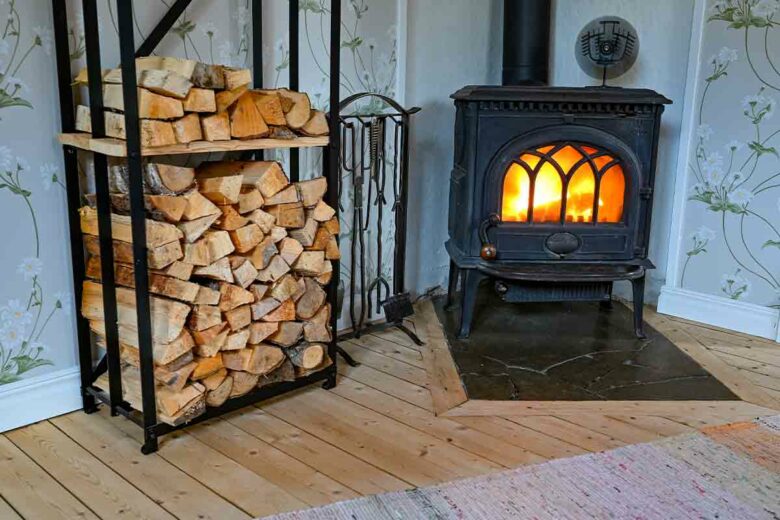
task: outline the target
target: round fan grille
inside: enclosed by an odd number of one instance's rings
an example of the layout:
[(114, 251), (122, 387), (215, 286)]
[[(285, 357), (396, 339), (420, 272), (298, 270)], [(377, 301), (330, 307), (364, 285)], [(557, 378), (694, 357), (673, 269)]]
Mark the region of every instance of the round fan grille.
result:
[(632, 67), (636, 60), (639, 49), (639, 42), (636, 30), (628, 21), (616, 16), (606, 16), (591, 20), (580, 32), (577, 39), (575, 51), (578, 63), (582, 70), (592, 77), (604, 80), (620, 76)]

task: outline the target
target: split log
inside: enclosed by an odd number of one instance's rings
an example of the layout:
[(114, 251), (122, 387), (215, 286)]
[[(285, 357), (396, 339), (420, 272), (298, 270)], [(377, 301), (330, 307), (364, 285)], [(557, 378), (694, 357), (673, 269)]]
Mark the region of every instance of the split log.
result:
[(194, 361), (190, 362), (182, 366), (172, 370), (165, 367), (155, 367), (154, 372), (155, 378), (158, 383), (163, 385), (169, 390), (175, 392), (179, 392), (183, 390), (197, 365)]
[(331, 219), (335, 216), (335, 210), (330, 206), (322, 200), (317, 202), (312, 213), (312, 218), (319, 222), (325, 222)]
[[(161, 275), (150, 273), (148, 278), (149, 292), (157, 295), (164, 296), (185, 302), (190, 303), (194, 302), (198, 293), (200, 286), (196, 284)], [(135, 274), (132, 264), (127, 264), (115, 263), (114, 267), (115, 283), (120, 286), (134, 288), (135, 286)], [(86, 275), (90, 278), (100, 281), (102, 277), (100, 261), (100, 257), (94, 256), (89, 258), (86, 268)]]
[(221, 353), (218, 353), (211, 357), (195, 357), (195, 363), (197, 364), (190, 378), (196, 381), (207, 377), (221, 370), (225, 366), (223, 362)]
[(264, 235), (260, 227), (253, 223), (233, 231), (229, 232), (230, 237), (233, 242), (235, 249), (238, 253), (246, 253), (250, 251), (260, 244), (264, 237)]
[(289, 229), (292, 228), (303, 228), (306, 222), (303, 206), (299, 201), (293, 203), (281, 204), (273, 206), (266, 206), (266, 211), (270, 214), (275, 217), (275, 221), (277, 226)]
[(304, 343), (285, 349), (290, 361), (296, 366), (308, 370), (313, 369), (321, 365), (324, 358), (326, 349), (323, 344), (313, 343)]
[(324, 136), (329, 134), (329, 128), (327, 119), (324, 112), (317, 110), (312, 110), (310, 120), (300, 128), (301, 133), (307, 136), (317, 137), (318, 136)]
[(207, 392), (205, 401), (207, 406), (212, 407), (220, 407), (230, 398), (233, 388), (233, 376), (226, 376), (217, 387)]
[(289, 235), (297, 240), (305, 247), (309, 247), (314, 243), (314, 239), (318, 228), (318, 222), (312, 218), (307, 218), (305, 224), (297, 229), (291, 229)]
[(212, 215), (219, 215), (220, 211), (219, 208), (196, 189), (193, 189), (184, 194), (182, 197), (188, 204), (182, 217), (186, 220), (193, 220)]
[(221, 215), (215, 225), (216, 228), (227, 231), (233, 231), (245, 226), (249, 223), (249, 220), (240, 215), (233, 205), (224, 205), (219, 207)]
[(276, 255), (271, 258), (266, 267), (259, 270), (258, 274), (256, 279), (261, 282), (275, 282), (284, 275), (289, 272), (290, 268), (282, 258), (280, 255)]
[(218, 112), (226, 112), (243, 94), (247, 92), (248, 88), (247, 86), (242, 86), (234, 89), (221, 91), (216, 94), (216, 103)]
[[(194, 267), (190, 264), (177, 260), (161, 270), (161, 273), (184, 281), (189, 281)], [(151, 266), (151, 261), (149, 263)]]
[(241, 214), (249, 213), (261, 208), (264, 204), (264, 200), (259, 190), (252, 186), (243, 186), (240, 193), (238, 203), (238, 212)]
[[(139, 117), (145, 119), (172, 119), (182, 117), (184, 113), (181, 101), (165, 95), (158, 94), (143, 88), (137, 88)], [(103, 96), (104, 106), (115, 110), (124, 111), (124, 101), (123, 86), (116, 84), (103, 84)]]
[(234, 282), (233, 275), (230, 266), (229, 258), (224, 257), (209, 265), (204, 267), (199, 267), (195, 269), (193, 275), (200, 276), (223, 282), (232, 283)]
[[(153, 342), (162, 343), (168, 343), (174, 341), (182, 332), (187, 316), (190, 311), (190, 306), (186, 304), (152, 296), (150, 297), (152, 338)], [(83, 286), (81, 312), (87, 320), (104, 321), (102, 293), (102, 285), (91, 281), (84, 281)], [(126, 288), (116, 287), (117, 307), (117, 323), (137, 333), (137, 316), (135, 302), (135, 292)]]
[(287, 237), (288, 235), (286, 228), (274, 225), (276, 226), (273, 226), (269, 235), (275, 243), (277, 243)]
[(297, 288), (295, 292), (291, 297), (292, 301), (297, 304), (298, 300), (304, 295), (306, 291), (306, 287), (304, 277), (302, 277), (297, 279)]
[(284, 321), (279, 323), (279, 330), (268, 338), (269, 342), (285, 347), (290, 347), (296, 344), (301, 339), (303, 332), (303, 323), (292, 321)]
[(285, 126), (269, 126), (270, 132), (268, 137), (273, 139), (288, 140), (296, 139), (298, 136), (297, 134)]
[(264, 298), (251, 305), (252, 315), (252, 320), (259, 320), (263, 318), (270, 313), (281, 306), (281, 302), (272, 298)]
[(252, 320), (251, 313), (251, 309), (249, 305), (244, 305), (225, 312), (224, 313), (225, 319), (227, 320), (230, 328), (234, 332), (249, 326)]
[(281, 382), (295, 381), (295, 368), (287, 358), (279, 367), (270, 373), (260, 377), (257, 387), (260, 388)]
[(265, 200), (264, 206), (273, 206), (281, 204), (285, 204), (296, 203), (300, 201), (300, 197), (296, 186), (292, 186), (292, 185), (285, 188), (273, 196)]
[[(183, 251), (179, 241), (175, 241), (158, 247), (149, 249), (147, 257), (148, 263), (150, 269), (163, 269), (173, 264), (179, 259), (183, 257)], [(121, 263), (130, 264), (134, 263), (134, 257), (131, 243), (114, 240), (113, 244), (114, 260)], [(99, 240), (97, 236), (89, 235), (83, 235), (83, 241), (86, 249), (89, 254), (93, 256), (100, 256), (100, 251)]]
[(248, 341), (250, 337), (250, 331), (247, 327), (246, 329), (240, 330), (228, 335), (227, 342), (222, 346), (222, 351), (228, 351), (241, 349), (246, 347)]
[(325, 262), (323, 272), (318, 276), (315, 279), (319, 284), (324, 286), (329, 284), (332, 278), (333, 270), (332, 262), (328, 261), (329, 262)]
[(201, 141), (203, 138), (199, 115), (192, 113), (174, 121), (173, 124), (173, 128), (177, 143), (186, 144), (195, 141)]
[[(164, 223), (151, 220), (146, 220), (146, 229), (147, 247), (151, 249), (167, 244), (171, 242), (176, 242), (183, 238), (183, 233), (172, 224)], [(111, 214), (112, 236), (115, 240), (132, 243), (132, 234), (130, 221), (130, 217), (121, 215)], [(81, 219), (81, 232), (89, 235), (98, 236), (97, 210), (87, 207), (83, 207), (79, 210)]]
[(241, 371), (231, 371), (229, 376), (233, 378), (233, 387), (229, 398), (239, 397), (247, 394), (255, 388), (259, 380), (259, 375)]
[(288, 274), (284, 276), (272, 286), (268, 294), (271, 297), (281, 302), (289, 299), (298, 291), (298, 282), (294, 276)]
[[(185, 329), (175, 340), (167, 343), (153, 342), (152, 347), (154, 363), (158, 365), (166, 365), (183, 355), (192, 350), (195, 345), (192, 337), (189, 331)], [(126, 352), (126, 356), (133, 357), (139, 360), (139, 352), (137, 330), (123, 325), (119, 325), (118, 329), (120, 349)], [(105, 323), (101, 320), (90, 320), (90, 329), (98, 336), (105, 336)]]
[(248, 257), (255, 269), (262, 270), (269, 266), (270, 262), (278, 252), (277, 246), (276, 245), (271, 237), (266, 237), (252, 250)]
[(209, 391), (215, 390), (218, 386), (219, 387), (228, 376), (228, 370), (225, 368), (223, 368), (211, 375), (206, 378), (202, 379), (199, 383), (205, 387)]
[(213, 90), (201, 88), (192, 88), (182, 102), (183, 108), (185, 112), (202, 113), (211, 113), (216, 112), (216, 102), (215, 93)]
[(230, 121), (228, 113), (226, 112), (218, 112), (215, 114), (201, 115), (201, 125), (203, 136), (205, 140), (214, 142), (218, 141), (231, 140)]
[(269, 129), (262, 117), (254, 102), (250, 93), (244, 93), (228, 110), (230, 118), (231, 136), (238, 139), (251, 138), (260, 138), (268, 135)]
[(295, 272), (310, 276), (317, 276), (324, 271), (325, 255), (323, 251), (303, 251), (292, 267)]
[(270, 287), (265, 284), (255, 283), (250, 287), (250, 291), (252, 292), (256, 302), (262, 300)]
[(278, 331), (279, 326), (278, 322), (253, 322), (249, 328), (250, 334), (248, 342), (251, 344), (259, 344)]
[(313, 243), (306, 249), (316, 251), (325, 251), (332, 235), (330, 233), (324, 226), (319, 226), (315, 235)]
[(308, 95), (304, 93), (296, 92), (284, 89), (278, 91), (282, 100), (288, 100), (292, 102), (290, 109), (285, 111), (285, 115), (287, 126), (293, 129), (300, 129), (309, 121), (311, 114), (311, 104)]
[(295, 304), (291, 299), (283, 301), (280, 306), (275, 309), (261, 318), (262, 321), (271, 322), (287, 322), (295, 319)]
[(275, 92), (266, 94), (256, 91), (252, 91), (253, 100), (257, 108), (267, 125), (283, 126), (287, 124), (286, 120), (279, 96)]
[(261, 209), (257, 209), (246, 215), (246, 219), (258, 225), (265, 234), (270, 233), (277, 219), (272, 215), (266, 212)]
[(227, 283), (222, 283), (220, 286), (220, 301), (219, 308), (224, 312), (232, 310), (240, 306), (254, 303), (254, 295), (249, 291), (238, 286)]
[(261, 344), (249, 348), (251, 355), (249, 361), (245, 370), (250, 373), (260, 375), (265, 375), (280, 367), (285, 360), (285, 354), (281, 349), (273, 346)]
[(299, 194), (299, 198), (305, 207), (315, 207), (320, 202), (321, 202), (327, 190), (327, 181), (325, 177), (318, 177), (313, 179), (299, 182), (295, 185)]
[(206, 357), (211, 357), (221, 350), (226, 343), (229, 333), (227, 326), (227, 322), (221, 322), (213, 326), (200, 331), (193, 331), (192, 335), (196, 344), (195, 351), (199, 356)]
[[(204, 236), (192, 244), (185, 244), (184, 253), (184, 260), (196, 266), (200, 266), (204, 267), (209, 266), (233, 252), (235, 248), (228, 232), (222, 231), (207, 231)], [(195, 274), (206, 276), (206, 273), (215, 274), (197, 268)], [(229, 279), (232, 280), (232, 272), (230, 268), (229, 262), (227, 262), (226, 267)], [(218, 273), (221, 275), (225, 268), (225, 265), (220, 264)], [(221, 276), (218, 279), (225, 278)]]
[(239, 197), (243, 179), (242, 175), (238, 175), (218, 177), (203, 177), (198, 173), (199, 192), (205, 197), (216, 204), (224, 205), (237, 203)]
[(231, 266), (235, 283), (245, 289), (249, 287), (253, 283), (259, 271), (254, 266), (250, 260), (244, 257), (238, 257), (235, 263), (231, 257)]
[(188, 95), (193, 85), (189, 79), (173, 71), (167, 70), (150, 69), (139, 71), (137, 85), (158, 94), (184, 100)]
[(249, 365), (252, 354), (251, 349), (243, 348), (242, 349), (229, 351), (222, 354), (223, 361), (226, 368), (230, 370), (245, 371)]
[(296, 303), (296, 313), (297, 317), (303, 320), (312, 320), (316, 314), (326, 301), (327, 295), (323, 289), (314, 281), (307, 277), (304, 277), (305, 291)]
[(240, 69), (229, 67), (223, 67), (224, 80), (225, 88), (229, 90), (252, 84), (252, 75), (250, 69)]
[(152, 69), (160, 69), (174, 72), (190, 80), (198, 63), (196, 61), (182, 58), (163, 56), (147, 56), (145, 57), (136, 58), (136, 70), (140, 71)]
[(219, 291), (203, 285), (199, 285), (199, 290), (194, 303), (204, 305), (219, 305), (221, 296)]
[(317, 342), (328, 343), (331, 341), (330, 324), (330, 304), (325, 304), (315, 313), (313, 317), (304, 324), (304, 337), (307, 342)]
[(340, 226), (338, 218), (334, 217), (327, 221), (322, 224), (328, 231), (330, 233), (335, 236), (338, 236), (340, 232)]
[(279, 245), (279, 253), (288, 265), (293, 265), (303, 251), (303, 246), (297, 240), (288, 237), (282, 240)]
[(213, 89), (220, 90), (225, 88), (223, 66), (221, 65), (214, 65), (202, 63), (197, 63), (192, 74), (191, 80), (195, 86), (204, 89)]
[(159, 195), (149, 195), (148, 197), (152, 206), (163, 215), (166, 220), (174, 223), (180, 221), (187, 206), (187, 201), (177, 196)]
[(192, 331), (203, 331), (221, 324), (222, 322), (221, 312), (218, 306), (202, 305), (195, 305), (189, 317), (188, 326)]
[(177, 223), (177, 227), (181, 230), (184, 235), (184, 239), (188, 244), (192, 244), (199, 240), (203, 235), (219, 218), (219, 213), (216, 213), (184, 222)]

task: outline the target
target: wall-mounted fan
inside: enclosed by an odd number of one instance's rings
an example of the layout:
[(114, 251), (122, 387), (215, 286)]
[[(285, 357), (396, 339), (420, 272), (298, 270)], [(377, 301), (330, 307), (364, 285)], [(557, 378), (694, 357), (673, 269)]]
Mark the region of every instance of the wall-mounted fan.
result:
[(606, 86), (606, 80), (620, 76), (632, 67), (636, 60), (639, 49), (639, 42), (636, 30), (628, 21), (616, 16), (606, 16), (592, 20), (581, 30), (577, 38), (575, 52), (578, 64), (589, 76), (602, 80), (602, 84)]

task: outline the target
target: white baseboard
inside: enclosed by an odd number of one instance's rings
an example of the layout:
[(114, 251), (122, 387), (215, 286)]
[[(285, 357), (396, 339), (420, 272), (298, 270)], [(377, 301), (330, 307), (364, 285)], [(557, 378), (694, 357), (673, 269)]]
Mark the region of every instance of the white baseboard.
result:
[(36, 422), (67, 413), (82, 408), (82, 401), (80, 393), (80, 373), (78, 367), (72, 367), (37, 377), (23, 380), (0, 387), (0, 433)]
[(704, 294), (682, 289), (666, 286), (662, 288), (658, 304), (658, 312), (682, 318), (773, 340), (780, 341), (778, 326), (780, 312), (772, 308), (711, 295)]

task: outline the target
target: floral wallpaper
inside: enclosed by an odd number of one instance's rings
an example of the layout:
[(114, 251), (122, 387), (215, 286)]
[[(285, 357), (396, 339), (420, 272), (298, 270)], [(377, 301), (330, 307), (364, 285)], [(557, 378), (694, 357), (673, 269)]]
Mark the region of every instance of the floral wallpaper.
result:
[[(0, 218), (0, 232), (7, 247), (0, 248), (0, 263), (4, 281), (0, 288), (0, 386), (76, 365), (73, 291), (68, 250), (65, 193), (63, 181), (61, 148), (55, 138), (60, 130), (50, 0), (0, 0)], [(372, 0), (343, 0), (341, 96), (367, 90), (393, 96), (396, 80), (395, 3)], [(186, 57), (202, 61), (242, 66), (251, 65), (251, 0), (194, 1), (159, 45), (159, 54)], [(328, 76), (329, 0), (300, 0), (301, 53), (301, 88), (311, 94), (315, 107), (327, 108)], [(287, 0), (264, 1), (264, 74), (266, 87), (285, 86), (289, 67), (289, 43), (287, 37)], [(98, 0), (103, 67), (114, 66), (118, 60), (118, 50), (115, 0)], [(144, 39), (173, 0), (135, 0), (134, 24), (137, 44)], [(84, 32), (79, 1), (69, 2), (69, 43), (73, 72), (85, 65)], [(303, 158), (304, 177), (321, 172), (321, 156), (307, 153)], [(89, 160), (81, 154), (82, 171), (89, 175)]]
[(775, 115), (780, 88), (780, 36), (775, 29), (780, 25), (780, 0), (710, 0), (703, 43), (706, 60), (702, 65), (703, 87), (696, 106), (696, 142), (688, 163), (690, 184), (686, 212), (686, 248), (683, 257), (680, 284), (683, 288), (780, 309), (780, 125), (780, 119)]

